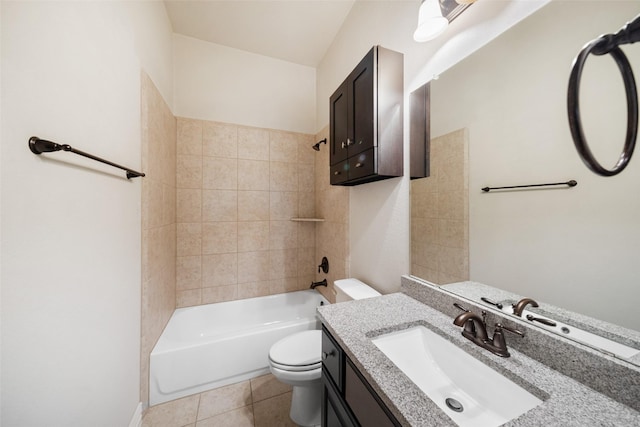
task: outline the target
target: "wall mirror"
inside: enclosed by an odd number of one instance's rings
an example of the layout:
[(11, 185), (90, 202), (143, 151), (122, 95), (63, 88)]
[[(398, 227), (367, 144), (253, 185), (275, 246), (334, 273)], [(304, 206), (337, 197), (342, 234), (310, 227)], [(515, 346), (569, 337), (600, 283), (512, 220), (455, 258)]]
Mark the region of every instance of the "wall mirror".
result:
[[(640, 160), (635, 159), (623, 173), (610, 179), (596, 176), (583, 165), (574, 147), (568, 124), (566, 97), (571, 62), (584, 44), (604, 33), (613, 33), (640, 13), (640, 3), (633, 1), (553, 1), (474, 53), (431, 82), (431, 146), (441, 140), (456, 141), (456, 162), (442, 161), (440, 169), (427, 178), (411, 181), (412, 222), (411, 233), (412, 275), (440, 285), (469, 279), (640, 332), (640, 316), (636, 316), (640, 293)], [(626, 104), (622, 80), (613, 60), (607, 56), (588, 58), (581, 86), (581, 108), (586, 134), (596, 157), (608, 166), (616, 164), (626, 133)], [(577, 180), (578, 186), (483, 192), (481, 188), (568, 181)], [(640, 45), (623, 46), (637, 77), (640, 73)], [(426, 206), (423, 193), (442, 181), (451, 186), (439, 187), (437, 197)]]

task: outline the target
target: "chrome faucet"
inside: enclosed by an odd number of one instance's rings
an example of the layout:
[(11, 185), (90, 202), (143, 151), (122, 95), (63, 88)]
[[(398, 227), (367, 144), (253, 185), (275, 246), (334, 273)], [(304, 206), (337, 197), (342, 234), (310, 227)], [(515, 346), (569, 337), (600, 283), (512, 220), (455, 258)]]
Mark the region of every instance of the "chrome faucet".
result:
[(514, 315), (521, 317), (523, 311), (525, 307), (529, 304), (533, 307), (539, 307), (538, 303), (534, 300), (530, 298), (524, 298), (522, 299), (516, 303), (512, 304), (513, 312)]
[(496, 323), (493, 338), (489, 340), (486, 328), (484, 318), (470, 311), (466, 311), (455, 318), (453, 322), (456, 326), (464, 327), (462, 335), (479, 346), (501, 357), (509, 357), (510, 353), (508, 352), (504, 336), (503, 329), (520, 336), (524, 338), (524, 332), (504, 326), (499, 323)]

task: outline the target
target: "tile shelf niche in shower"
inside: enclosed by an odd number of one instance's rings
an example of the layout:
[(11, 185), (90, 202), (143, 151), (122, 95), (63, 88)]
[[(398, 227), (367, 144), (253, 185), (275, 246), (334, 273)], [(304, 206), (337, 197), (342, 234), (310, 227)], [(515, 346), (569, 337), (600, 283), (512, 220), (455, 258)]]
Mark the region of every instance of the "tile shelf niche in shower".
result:
[(326, 221), (322, 218), (302, 218), (294, 217), (289, 219), (292, 221), (297, 222), (322, 222)]

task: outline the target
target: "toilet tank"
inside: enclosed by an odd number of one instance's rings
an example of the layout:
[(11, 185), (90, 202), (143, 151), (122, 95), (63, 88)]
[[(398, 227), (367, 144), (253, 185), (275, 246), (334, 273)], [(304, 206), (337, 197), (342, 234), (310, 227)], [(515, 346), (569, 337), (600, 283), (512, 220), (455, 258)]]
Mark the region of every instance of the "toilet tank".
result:
[(341, 302), (368, 298), (378, 296), (382, 295), (381, 294), (366, 284), (359, 280), (354, 278), (348, 278), (334, 281), (334, 287), (336, 291), (336, 303)]

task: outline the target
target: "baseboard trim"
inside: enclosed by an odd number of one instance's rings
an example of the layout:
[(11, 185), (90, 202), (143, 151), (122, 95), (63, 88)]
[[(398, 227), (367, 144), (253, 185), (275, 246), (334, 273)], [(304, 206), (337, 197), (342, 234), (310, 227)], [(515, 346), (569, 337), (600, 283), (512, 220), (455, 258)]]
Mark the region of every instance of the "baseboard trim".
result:
[(141, 427), (142, 425), (142, 402), (140, 402), (137, 406), (132, 418), (129, 424), (129, 427)]

